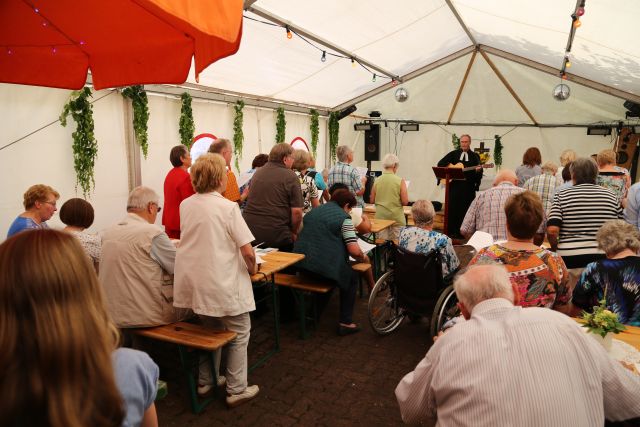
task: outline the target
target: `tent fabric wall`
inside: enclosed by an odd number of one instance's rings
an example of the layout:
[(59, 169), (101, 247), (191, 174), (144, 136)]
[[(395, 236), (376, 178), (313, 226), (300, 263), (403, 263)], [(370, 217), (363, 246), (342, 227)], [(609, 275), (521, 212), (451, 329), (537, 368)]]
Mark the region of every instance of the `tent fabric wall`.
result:
[[(0, 160), (3, 166), (0, 170), (0, 241), (4, 239), (10, 224), (24, 209), (22, 205), (23, 194), (29, 186), (39, 183), (50, 185), (60, 193), (58, 208), (69, 198), (83, 196), (75, 189), (75, 173), (73, 169), (72, 134), (76, 123), (69, 117), (67, 128), (63, 127), (57, 122), (30, 136), (0, 151)], [(125, 133), (125, 101), (119, 93), (105, 90), (93, 93), (93, 107), (96, 139), (99, 145), (95, 171), (96, 186), (89, 199), (95, 209), (95, 221), (89, 231), (100, 230), (113, 223), (125, 214), (128, 185), (128, 172)], [(14, 85), (0, 85), (0, 126), (3, 130), (0, 142), (1, 147), (57, 119), (72, 91)], [(149, 94), (149, 151), (147, 160), (141, 157), (141, 170), (142, 184), (153, 188), (162, 197), (164, 177), (170, 168), (169, 150), (180, 142), (178, 128), (181, 103), (176, 97)], [(244, 109), (244, 143), (243, 156), (240, 166), (241, 171), (248, 170), (255, 155), (269, 152), (275, 141), (275, 111), (246, 105)], [(232, 139), (234, 111), (233, 104), (194, 99), (192, 104), (196, 133), (212, 133), (217, 136)], [(285, 112), (287, 125), (285, 141), (289, 143), (296, 137), (301, 137), (310, 145), (310, 116), (303, 114)], [(326, 118), (320, 118), (317, 167), (321, 171), (325, 164)], [(55, 228), (63, 227), (57, 214), (48, 223)]]

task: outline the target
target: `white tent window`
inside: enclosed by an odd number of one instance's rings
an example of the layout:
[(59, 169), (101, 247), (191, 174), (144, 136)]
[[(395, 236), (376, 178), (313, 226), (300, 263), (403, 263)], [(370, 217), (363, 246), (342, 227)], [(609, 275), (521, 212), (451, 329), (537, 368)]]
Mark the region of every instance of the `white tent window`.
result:
[(299, 150), (303, 150), (308, 152), (310, 151), (307, 143), (303, 138), (298, 136), (293, 139), (290, 144), (294, 149)]
[(207, 152), (211, 144), (217, 140), (217, 138), (215, 135), (208, 133), (203, 133), (194, 137), (193, 144), (190, 150), (190, 153), (192, 158), (192, 162), (195, 162), (199, 156)]

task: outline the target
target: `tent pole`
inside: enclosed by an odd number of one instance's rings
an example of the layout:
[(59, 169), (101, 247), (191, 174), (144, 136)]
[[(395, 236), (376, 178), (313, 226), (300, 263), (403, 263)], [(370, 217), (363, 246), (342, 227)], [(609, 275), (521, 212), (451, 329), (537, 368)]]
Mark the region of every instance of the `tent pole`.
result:
[(538, 123), (531, 113), (524, 104), (523, 102), (516, 93), (506, 79), (482, 49), (479, 49), (480, 53), (494, 72), (499, 79), (510, 93), (523, 110), (529, 117), (536, 126)]
[(477, 48), (478, 44), (476, 40), (473, 36), (465, 23), (450, 0), (445, 0), (449, 8), (467, 35), (469, 39), (473, 44)]
[(447, 123), (450, 123), (455, 111), (460, 98), (463, 91), (469, 74), (475, 59), (477, 51), (475, 49), (472, 54), (460, 86), (455, 99), (447, 121)]

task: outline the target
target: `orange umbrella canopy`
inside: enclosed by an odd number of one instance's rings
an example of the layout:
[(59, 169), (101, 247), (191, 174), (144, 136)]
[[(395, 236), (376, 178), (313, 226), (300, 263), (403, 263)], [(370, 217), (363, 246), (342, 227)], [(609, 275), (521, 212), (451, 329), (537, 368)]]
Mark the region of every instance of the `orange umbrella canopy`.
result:
[(90, 69), (94, 88), (99, 89), (137, 84), (170, 83), (177, 84), (186, 81), (193, 56), (196, 76), (211, 63), (237, 52), (242, 35), (242, 0), (37, 0), (30, 1), (14, 0), (1, 0), (0, 5), (0, 82), (73, 89), (80, 89), (85, 83)]

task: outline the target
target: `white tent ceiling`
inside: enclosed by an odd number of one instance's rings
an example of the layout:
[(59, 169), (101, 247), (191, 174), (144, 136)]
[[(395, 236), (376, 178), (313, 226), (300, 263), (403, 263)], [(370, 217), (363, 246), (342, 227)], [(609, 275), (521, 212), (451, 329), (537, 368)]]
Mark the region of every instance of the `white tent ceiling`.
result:
[[(481, 45), (515, 55), (539, 70), (494, 56), (490, 58), (538, 123), (587, 123), (624, 118), (621, 98), (640, 100), (640, 44), (632, 42), (640, 13), (640, 2), (633, 0), (589, 0), (573, 43), (569, 83), (572, 89), (571, 103), (554, 102), (549, 93), (560, 79), (543, 71), (560, 70), (571, 25), (570, 15), (576, 6), (576, 0), (539, 0), (535, 1), (491, 0), (407, 0), (397, 3), (380, 0), (328, 0), (321, 2), (302, 2), (294, 0), (260, 0), (247, 3), (250, 9), (245, 13), (243, 38), (239, 52), (210, 66), (199, 76), (199, 84), (219, 90), (332, 109), (356, 102), (386, 89), (389, 100), (393, 91), (388, 78), (372, 81), (372, 73), (346, 59), (328, 55), (325, 63), (321, 61), (322, 50), (354, 56), (393, 76), (410, 77), (404, 86), (410, 89), (412, 100), (425, 94), (429, 99), (419, 101), (424, 109), (416, 116), (415, 105), (411, 105), (415, 120), (447, 120), (470, 58), (469, 54), (442, 67), (431, 69), (430, 64), (455, 55), (463, 49)], [(531, 119), (518, 104), (481, 55), (477, 55), (452, 120), (457, 122), (532, 123)], [(319, 50), (296, 35), (289, 41), (282, 26), (268, 25), (248, 18), (289, 25), (310, 40)], [(436, 106), (428, 104), (433, 97), (441, 103), (435, 116), (427, 113)], [(575, 83), (578, 82), (613, 94), (616, 98)], [(430, 69), (421, 78), (410, 80), (424, 68)], [(499, 115), (491, 105), (502, 105)], [(414, 81), (423, 81), (413, 92)], [(193, 74), (189, 82), (196, 83)]]

